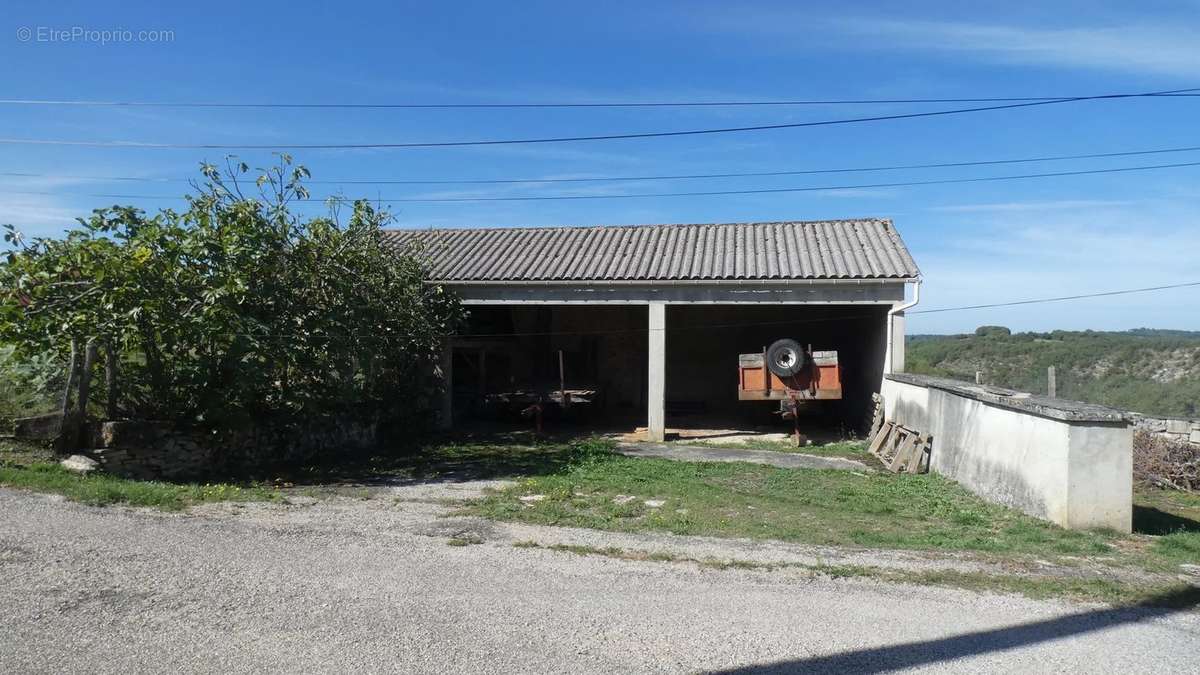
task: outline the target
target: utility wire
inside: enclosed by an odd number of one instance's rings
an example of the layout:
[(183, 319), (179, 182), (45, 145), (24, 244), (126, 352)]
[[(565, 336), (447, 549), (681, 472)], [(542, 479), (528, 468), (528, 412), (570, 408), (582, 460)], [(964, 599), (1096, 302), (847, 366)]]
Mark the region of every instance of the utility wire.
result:
[[(1031, 96), (1009, 97), (987, 97), (944, 98), (846, 99), (764, 100), (669, 101), (563, 102), (491, 103), (347, 103), (179, 101), (40, 99), (0, 99), (0, 105), (29, 106), (191, 108), (262, 109), (521, 109), (572, 108), (657, 108), (680, 107), (761, 107), (784, 106), (915, 104), (1025, 102), (1045, 102), (1091, 98), (1086, 96)], [(1185, 91), (1157, 94), (1164, 97), (1194, 95)]]
[(1040, 106), (1083, 101), (1159, 97), (1172, 94), (1200, 91), (1200, 88), (1126, 94), (1112, 94), (921, 112), (792, 123), (660, 132), (641, 132), (553, 137), (456, 141), (434, 141), (379, 143), (307, 143), (285, 144), (217, 144), (161, 143), (134, 141), (107, 141), (48, 139), (0, 138), (0, 144), (13, 145), (100, 147), (134, 149), (250, 150), (395, 149), (430, 148), (532, 144), (636, 139), (706, 135), (825, 126), (963, 114)]
[[(446, 185), (469, 184), (525, 184), (548, 183), (623, 182), (785, 176), (951, 168), (1123, 157), (1200, 151), (1200, 145), (1156, 149), (1085, 154), (918, 164), (759, 172), (662, 175), (582, 177), (578, 178), (466, 179), (341, 179), (305, 180), (305, 184), (342, 185)], [(0, 172), (0, 177), (35, 178), (123, 182), (168, 183), (193, 183), (195, 179), (125, 176), (104, 176), (15, 172)]]
[(936, 313), (1002, 307), (1047, 303), (1089, 298), (1105, 297), (1180, 288), (1200, 286), (1200, 281), (1176, 284), (1094, 293), (1006, 302), (944, 308), (929, 309), (905, 312), (911, 314)]
[[(1018, 180), (1168, 169), (1200, 166), (1200, 162), (1179, 163), (1058, 172), (919, 181), (898, 182), (736, 190), (594, 195), (560, 195), (504, 197), (402, 198), (376, 197), (370, 201), (389, 203), (447, 203), (482, 202), (547, 201), (717, 196), (813, 192), (839, 190), (903, 187)], [(158, 195), (88, 193), (71, 193), (44, 191), (14, 191), (0, 190), (0, 194), (66, 196), (113, 199), (175, 200), (181, 198)], [(293, 199), (292, 202), (324, 202), (336, 196), (320, 198)]]

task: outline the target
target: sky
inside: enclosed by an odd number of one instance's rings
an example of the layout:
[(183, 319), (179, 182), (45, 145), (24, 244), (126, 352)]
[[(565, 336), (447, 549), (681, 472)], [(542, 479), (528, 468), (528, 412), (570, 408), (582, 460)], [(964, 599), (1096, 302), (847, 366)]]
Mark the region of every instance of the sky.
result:
[[(1075, 96), (1200, 88), (1200, 2), (879, 3), (558, 2), (225, 3), (10, 3), (0, 35), (0, 99), (258, 103), (578, 103)], [(490, 180), (798, 171), (1073, 155), (1200, 146), (1200, 97), (1162, 97), (1092, 101), (878, 122), (679, 137), (448, 148), (290, 151), (314, 176), (313, 194), (372, 198), (387, 204), (400, 228), (730, 222), (891, 217), (924, 273), (920, 310), (1200, 281), (1200, 167), (925, 186), (850, 188), (844, 186), (1200, 162), (1200, 152), (1009, 165), (720, 179), (570, 183), (411, 185), (336, 184), (351, 179)], [(201, 108), (24, 105), (0, 103), (0, 138), (198, 144), (384, 143), (595, 135), (781, 124), (952, 109), (972, 103), (656, 108), (459, 109)], [(181, 205), (191, 179), (202, 161), (221, 162), (231, 152), (254, 167), (273, 163), (271, 151), (0, 144), (0, 173), (38, 176), (0, 176), (0, 223), (11, 223), (30, 236), (54, 236), (97, 207), (129, 203), (149, 211)], [(1166, 328), (1200, 330), (1200, 286), (1183, 289), (1059, 303), (909, 316), (909, 333), (953, 333), (995, 323), (1017, 330)], [(592, 195), (823, 187), (838, 189), (767, 194), (546, 201), (409, 203), (391, 199)], [(116, 176), (155, 179), (145, 182), (99, 180)]]

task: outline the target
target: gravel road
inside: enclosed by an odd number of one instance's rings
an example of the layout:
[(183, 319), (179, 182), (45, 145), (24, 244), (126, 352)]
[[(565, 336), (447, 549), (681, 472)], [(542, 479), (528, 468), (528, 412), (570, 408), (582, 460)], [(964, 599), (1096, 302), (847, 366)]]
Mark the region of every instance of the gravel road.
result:
[[(857, 580), (816, 579), (784, 571), (715, 570), (682, 563), (633, 562), (511, 546), (513, 537), (537, 537), (538, 529), (443, 517), (446, 508), (428, 500), (469, 492), (466, 487), (386, 489), (368, 500), (335, 498), (304, 505), (220, 505), (177, 516), (135, 509), (82, 507), (56, 498), (0, 489), (0, 672), (684, 672), (734, 670), (741, 672), (880, 672), (905, 668), (952, 672), (1195, 672), (1200, 651), (1200, 613), (1102, 608)], [(478, 546), (448, 546), (447, 539), (465, 530), (485, 541)]]

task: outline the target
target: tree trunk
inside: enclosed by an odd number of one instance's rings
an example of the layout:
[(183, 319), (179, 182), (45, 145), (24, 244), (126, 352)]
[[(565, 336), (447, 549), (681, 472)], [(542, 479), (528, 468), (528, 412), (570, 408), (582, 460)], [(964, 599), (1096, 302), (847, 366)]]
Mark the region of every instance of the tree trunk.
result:
[(106, 406), (105, 417), (109, 420), (116, 419), (118, 415), (118, 373), (119, 365), (117, 361), (117, 353), (111, 341), (105, 341), (105, 358)]
[(97, 357), (97, 345), (94, 338), (90, 338), (86, 344), (83, 366), (79, 385), (75, 419), (76, 427), (76, 433), (74, 449), (78, 449), (86, 444), (85, 434), (87, 433), (87, 408), (89, 403), (91, 383), (94, 368)]
[(146, 361), (146, 367), (149, 372), (151, 383), (151, 396), (160, 404), (168, 400), (165, 377), (160, 350), (157, 343), (157, 337), (146, 321), (142, 320), (139, 324), (139, 330), (141, 335), (142, 351)]
[(78, 435), (70, 406), (71, 398), (71, 393), (75, 385), (76, 375), (79, 364), (79, 342), (77, 338), (72, 338), (70, 355), (67, 367), (66, 378), (60, 410), (61, 416), (59, 435), (55, 444), (58, 451), (63, 452), (68, 451)]

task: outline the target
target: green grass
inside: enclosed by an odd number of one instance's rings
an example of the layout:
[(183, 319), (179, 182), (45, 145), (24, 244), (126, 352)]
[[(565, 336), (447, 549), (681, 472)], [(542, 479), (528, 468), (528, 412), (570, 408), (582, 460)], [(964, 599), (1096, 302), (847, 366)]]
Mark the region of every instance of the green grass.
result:
[[(1111, 553), (1110, 533), (1069, 531), (981, 500), (953, 482), (936, 475), (859, 474), (833, 470), (784, 469), (743, 463), (688, 463), (659, 459), (629, 458), (607, 452), (602, 441), (575, 445), (574, 457), (557, 470), (529, 478), (466, 508), (474, 514), (497, 519), (630, 532), (657, 531), (679, 534), (769, 539), (831, 546), (1014, 553), (1087, 555)], [(546, 494), (541, 502), (521, 503), (520, 495)], [(651, 499), (666, 502), (656, 509), (643, 503)], [(619, 496), (634, 496), (633, 500), (615, 499)]]
[(1147, 552), (1145, 566), (1166, 570), (1184, 563), (1200, 565), (1200, 495), (1166, 490), (1151, 487), (1134, 490), (1134, 532), (1155, 536)]
[[(673, 534), (768, 539), (819, 545), (942, 552), (965, 552), (1003, 568), (1005, 573), (889, 569), (855, 566), (812, 566), (731, 560), (698, 560), (670, 554), (559, 545), (544, 548), (581, 555), (599, 555), (627, 560), (663, 560), (719, 569), (801, 568), (826, 576), (859, 576), (885, 581), (1023, 594), (1032, 598), (1059, 597), (1114, 603), (1141, 603), (1194, 606), (1200, 603), (1200, 592), (1176, 580), (1182, 563), (1200, 564), (1200, 496), (1146, 489), (1135, 493), (1135, 534), (1068, 530), (985, 501), (941, 476), (777, 468), (746, 463), (692, 463), (646, 458), (631, 458), (612, 453), (604, 440), (552, 448), (556, 466), (465, 506), (462, 512), (494, 519), (625, 532), (668, 532)], [(1047, 560), (1078, 573), (1046, 574), (1038, 560)], [(545, 494), (539, 502), (520, 502), (521, 495)], [(543, 548), (535, 542), (518, 542), (518, 547)], [(657, 508), (644, 504), (648, 499), (664, 502)]]
[(201, 485), (129, 480), (101, 474), (81, 476), (52, 463), (38, 462), (27, 465), (0, 463), (0, 485), (62, 495), (70, 500), (97, 506), (116, 504), (151, 507), (171, 511), (180, 510), (192, 505), (208, 502), (229, 501), (272, 501), (282, 499), (277, 492), (262, 486), (241, 486), (221, 483)]
[(751, 439), (738, 444), (724, 444), (701, 440), (681, 439), (671, 443), (686, 446), (708, 447), (735, 451), (740, 449), (755, 450), (763, 450), (787, 453), (804, 454), (828, 457), (841, 457), (874, 464), (878, 461), (867, 452), (865, 441), (843, 441), (797, 447), (793, 442)]

